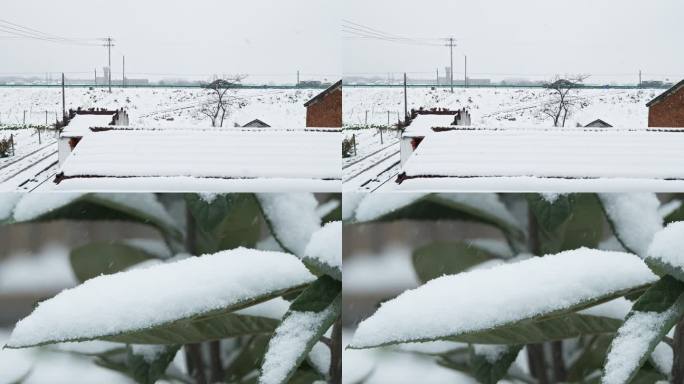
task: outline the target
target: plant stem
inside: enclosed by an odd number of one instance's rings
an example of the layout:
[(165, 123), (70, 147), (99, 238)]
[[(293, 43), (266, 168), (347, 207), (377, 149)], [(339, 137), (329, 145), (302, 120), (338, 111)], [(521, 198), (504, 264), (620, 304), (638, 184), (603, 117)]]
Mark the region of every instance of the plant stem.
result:
[(196, 384), (207, 384), (206, 376), (204, 370), (204, 364), (201, 352), (200, 344), (196, 343), (192, 344), (186, 344), (186, 353), (189, 357), (192, 362), (193, 371), (188, 373), (195, 378)]
[(672, 383), (680, 384), (684, 383), (684, 319), (680, 319), (679, 323), (676, 325), (673, 343), (673, 352), (672, 379)]
[(221, 357), (221, 347), (220, 340), (210, 341), (209, 345), (210, 353), (211, 375), (210, 379), (212, 383), (223, 382), (224, 378), (224, 374), (223, 363)]
[(543, 348), (543, 344), (528, 344), (527, 346), (529, 366), (530, 366), (530, 371), (537, 380), (538, 384), (548, 384), (549, 382), (546, 370), (546, 366), (544, 356)]
[(342, 330), (341, 317), (338, 317), (333, 326), (330, 345), (331, 355), (331, 359), (329, 372), (330, 380), (330, 384), (341, 384), (342, 380)]
[(563, 348), (562, 341), (551, 341), (552, 355), (552, 362), (555, 382), (562, 382), (566, 381), (567, 373), (563, 356)]

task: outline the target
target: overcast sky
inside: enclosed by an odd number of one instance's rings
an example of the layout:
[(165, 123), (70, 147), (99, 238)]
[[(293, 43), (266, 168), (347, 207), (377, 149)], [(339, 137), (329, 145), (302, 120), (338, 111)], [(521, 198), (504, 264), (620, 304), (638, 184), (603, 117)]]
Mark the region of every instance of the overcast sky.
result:
[[(115, 0), (111, 1), (95, 0), (2, 0), (0, 4), (0, 19), (55, 35), (71, 38), (96, 38), (111, 35), (116, 41), (112, 56), (114, 72), (121, 72), (121, 55), (126, 54), (127, 73), (156, 73), (186, 75), (245, 73), (252, 74), (248, 80), (257, 81), (264, 78), (294, 82), (296, 70), (332, 79), (338, 78), (341, 71), (339, 19), (340, 15), (339, 1), (303, 0), (290, 1), (276, 0), (227, 1), (223, 0)], [(0, 73), (87, 72), (82, 76), (89, 76), (97, 66), (99, 72), (107, 59), (105, 47), (53, 43), (36, 40), (9, 38), (0, 38)], [(0, 31), (0, 36), (9, 36), (6, 32)]]
[[(434, 0), (408, 1), (386, 0), (344, 0), (343, 19), (391, 34), (414, 38), (431, 38), (456, 37), (458, 46), (454, 54), (456, 76), (463, 76), (463, 53), (467, 54), (470, 77), (490, 77), (494, 74), (515, 77), (521, 75), (547, 76), (557, 73), (591, 73), (594, 80), (636, 81), (639, 68), (648, 74), (684, 77), (684, 55), (681, 18), (684, 13), (684, 0), (580, 0), (566, 1), (544, 0), (480, 0), (476, 1)], [(342, 51), (344, 56), (343, 69), (345, 73), (427, 72), (425, 74), (415, 73), (411, 77), (432, 76), (438, 66), (441, 71), (448, 64), (449, 54), (447, 47), (404, 44), (365, 38), (344, 38)]]

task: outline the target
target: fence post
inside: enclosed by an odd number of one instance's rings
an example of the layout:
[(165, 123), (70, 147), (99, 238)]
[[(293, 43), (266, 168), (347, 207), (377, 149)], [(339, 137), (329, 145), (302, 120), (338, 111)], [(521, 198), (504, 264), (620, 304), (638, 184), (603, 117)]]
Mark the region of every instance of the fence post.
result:
[(48, 123), (48, 112), (46, 109), (45, 114), (45, 124), (47, 127)]
[(356, 142), (355, 134), (352, 135), (352, 140), (354, 148), (354, 154), (356, 157), (357, 153)]
[(23, 125), (26, 126), (26, 110), (24, 110), (23, 113)]
[(15, 148), (14, 143), (13, 134), (10, 135), (10, 139), (12, 150), (12, 156), (15, 156)]

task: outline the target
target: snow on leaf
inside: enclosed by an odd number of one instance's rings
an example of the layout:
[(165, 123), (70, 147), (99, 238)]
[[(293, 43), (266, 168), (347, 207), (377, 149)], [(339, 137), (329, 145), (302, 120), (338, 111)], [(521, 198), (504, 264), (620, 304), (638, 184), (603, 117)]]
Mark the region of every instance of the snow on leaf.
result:
[(612, 341), (610, 349), (606, 358), (602, 383), (607, 384), (621, 384), (630, 382), (635, 376), (644, 363), (671, 328), (676, 324), (684, 313), (684, 283), (683, 283), (667, 275), (644, 292), (635, 303), (632, 310)]
[(648, 249), (646, 261), (654, 267), (672, 275), (680, 280), (684, 279), (684, 245), (684, 222), (675, 222), (669, 224), (665, 229), (655, 234), (653, 240)]
[(642, 257), (646, 256), (647, 250), (655, 234), (663, 228), (663, 219), (658, 212), (660, 204), (654, 193), (629, 193), (621, 194), (605, 193), (598, 195), (616, 236), (626, 249)]
[(31, 220), (49, 212), (65, 206), (83, 196), (85, 195), (81, 193), (47, 193), (43, 194), (40, 193), (36, 194), (26, 194), (17, 202), (14, 208), (13, 219), (19, 222)]
[(655, 348), (653, 352), (650, 357), (653, 364), (662, 374), (667, 375), (671, 373), (673, 362), (673, 350), (669, 345), (664, 342), (660, 342)]
[(356, 210), (356, 219), (360, 222), (371, 221), (409, 205), (428, 195), (427, 193), (398, 193), (394, 194), (366, 194), (359, 204)]
[(349, 220), (354, 218), (357, 207), (367, 194), (363, 193), (353, 192), (345, 192), (342, 196), (342, 220)]
[(453, 194), (441, 193), (437, 196), (465, 206), (476, 207), (478, 211), (486, 214), (503, 222), (507, 225), (514, 228), (522, 229), (521, 225), (499, 198), (498, 194), (490, 193), (465, 193)]
[(0, 222), (9, 219), (12, 215), (16, 202), (23, 196), (19, 193), (3, 193), (0, 197)]
[(529, 259), (515, 263), (438, 278), (382, 304), (375, 314), (360, 323), (350, 346), (357, 348), (365, 348), (388, 344), (413, 341), (441, 339), (456, 335), (486, 330), (507, 325), (548, 314), (586, 306), (656, 281), (656, 277), (639, 257), (626, 253), (610, 252), (582, 248), (543, 257)]
[(290, 252), (302, 258), (312, 235), (321, 227), (321, 219), (316, 211), (318, 204), (313, 194), (307, 193), (274, 194), (269, 193), (256, 194), (263, 213), (275, 238), (285, 250)]
[(321, 270), (332, 277), (341, 280), (342, 276), (342, 222), (337, 221), (328, 223), (312, 235), (311, 239), (304, 252), (304, 261), (311, 260), (315, 265), (319, 265)]
[(340, 313), (341, 291), (341, 284), (329, 277), (324, 276), (308, 287), (293, 303), (270, 341), (265, 355), (259, 380), (259, 384), (275, 384), (286, 383), (295, 372), (299, 364), (303, 361), (320, 338), (338, 317)]
[(17, 323), (8, 343), (8, 347), (22, 347), (55, 342), (93, 339), (145, 330), (204, 314), (225, 312), (267, 299), (283, 292), (303, 285), (315, 279), (298, 259), (288, 254), (240, 248), (200, 257), (193, 257), (170, 263), (93, 278), (75, 288), (63, 291), (53, 298), (40, 303), (30, 315)]

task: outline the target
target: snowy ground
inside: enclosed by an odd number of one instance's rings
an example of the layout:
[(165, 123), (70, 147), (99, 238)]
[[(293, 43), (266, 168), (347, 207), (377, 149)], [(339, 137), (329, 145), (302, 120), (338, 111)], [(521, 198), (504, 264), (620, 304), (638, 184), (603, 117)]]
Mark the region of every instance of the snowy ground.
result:
[[(552, 122), (539, 111), (539, 107), (548, 99), (547, 91), (542, 89), (520, 88), (459, 88), (450, 93), (448, 89), (408, 88), (408, 109), (438, 107), (456, 109), (465, 107), (470, 111), (473, 125), (501, 127), (531, 126), (552, 127)], [(645, 104), (663, 91), (659, 89), (588, 89), (579, 91), (577, 95), (584, 101), (568, 119), (566, 127), (584, 125), (596, 119), (601, 119), (617, 127), (647, 127), (648, 110)], [(387, 141), (381, 146), (377, 128), (344, 130), (344, 138), (356, 134), (357, 154), (344, 160), (344, 165), (358, 172), (351, 173), (344, 169), (343, 190), (373, 190), (384, 191), (394, 189), (395, 184), (390, 181), (401, 171), (394, 161), (398, 161), (399, 145), (395, 144), (393, 149), (387, 148)], [(387, 110), (392, 117), (403, 113), (403, 88), (345, 88), (343, 99), (343, 126), (348, 127), (358, 127), (366, 125), (387, 125)], [(380, 153), (390, 154), (395, 152), (397, 157), (390, 161)], [(381, 150), (377, 156), (367, 156)]]
[[(61, 88), (44, 88), (2, 87), (0, 91), (0, 139), (15, 134), (16, 155), (0, 160), (0, 190), (5, 191), (19, 190), (26, 191), (47, 189), (52, 187), (50, 181), (57, 172), (57, 146), (54, 138), (43, 135), (40, 146), (35, 129), (4, 130), (10, 125), (31, 124), (45, 124), (47, 110), (47, 121), (51, 125), (61, 113)], [(209, 127), (211, 123), (208, 118), (199, 112), (199, 107), (207, 98), (206, 90), (183, 88), (114, 88), (111, 94), (104, 89), (66, 88), (66, 108), (126, 108), (130, 118), (130, 125), (145, 127)], [(224, 127), (229, 128), (237, 124), (242, 125), (254, 119), (259, 119), (274, 127), (291, 128), (305, 127), (306, 108), (302, 105), (321, 90), (315, 89), (244, 89), (235, 91), (234, 95), (244, 100), (244, 104), (236, 105), (224, 122)]]

